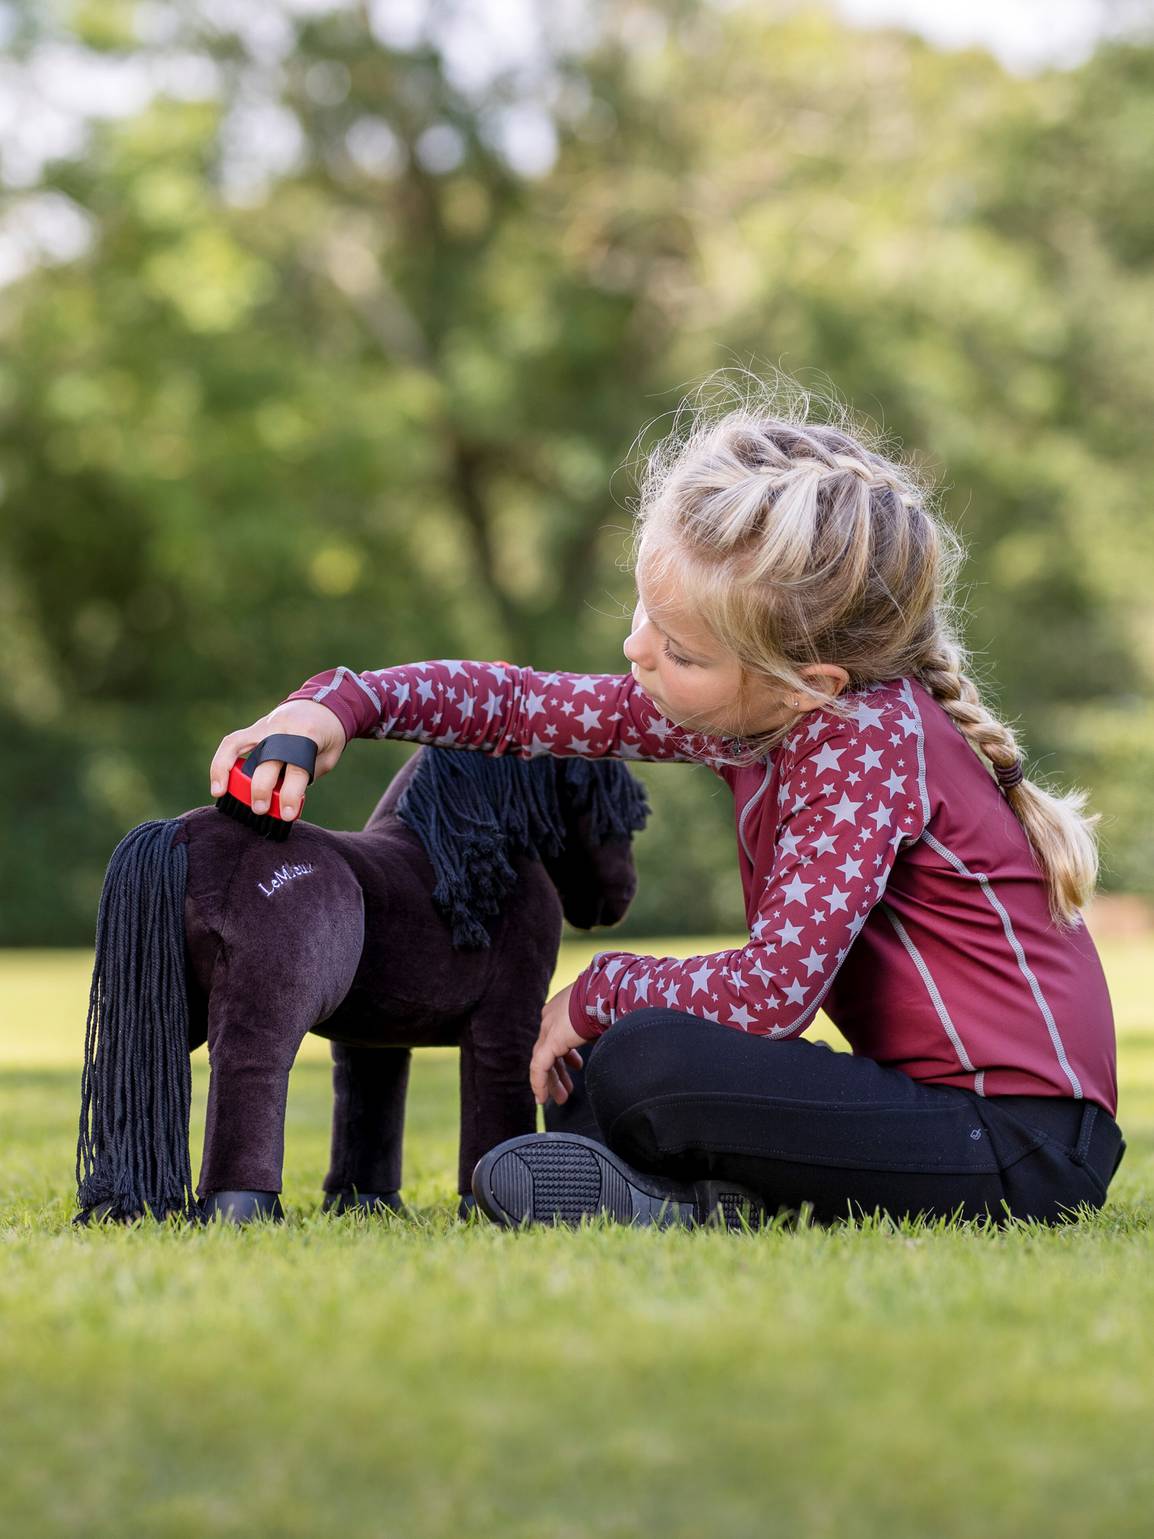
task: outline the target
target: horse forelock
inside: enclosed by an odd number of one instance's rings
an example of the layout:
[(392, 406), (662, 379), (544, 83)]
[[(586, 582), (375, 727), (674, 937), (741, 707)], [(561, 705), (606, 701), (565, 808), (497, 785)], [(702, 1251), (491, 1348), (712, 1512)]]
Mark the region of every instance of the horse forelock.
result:
[(432, 896), (451, 922), (453, 945), (487, 947), (491, 940), (482, 916), (499, 913), (518, 877), (509, 857), (520, 852), (537, 860), (561, 854), (567, 835), (567, 814), (589, 814), (588, 842), (597, 845), (615, 837), (627, 837), (643, 826), (649, 810), (644, 788), (618, 760), (590, 761), (577, 757), (500, 755), (428, 746), (419, 752), (416, 770), (393, 810), (419, 836), (438, 879)]

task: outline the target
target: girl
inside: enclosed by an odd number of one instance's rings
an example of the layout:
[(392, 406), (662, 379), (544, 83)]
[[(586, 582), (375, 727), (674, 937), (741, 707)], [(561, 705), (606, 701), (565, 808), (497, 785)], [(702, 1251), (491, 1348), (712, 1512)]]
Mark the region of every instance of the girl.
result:
[[(672, 432), (645, 467), (632, 556), (638, 597), (622, 675), (571, 674), (469, 660), (423, 661), (359, 673), (343, 667), (320, 672), (259, 721), (224, 738), (210, 768), (215, 796), (235, 758), (272, 731), (305, 733), (319, 743), (317, 774), (330, 770), (350, 737), (399, 738), (450, 748), (705, 763), (731, 787), (750, 941), (739, 949), (681, 959), (607, 951), (546, 1004), (529, 1077), (550, 1131), (502, 1143), (479, 1161), (472, 1186), (481, 1210), (501, 1224), (609, 1213), (624, 1221), (695, 1222), (806, 1213), (819, 1223), (864, 1213), (1062, 1221), (1101, 1204), (1126, 1147), (1118, 1124), (1113, 1017), (1102, 966), (1080, 914), (1097, 878), (1094, 818), (1083, 816), (1084, 791), (1057, 796), (1025, 778), (1015, 734), (983, 703), (953, 621), (953, 581), (964, 551), (910, 470), (846, 427), (812, 421), (804, 390), (780, 407), (772, 394), (692, 410), (687, 433)], [(803, 1037), (820, 1006), (850, 1042), (850, 1055)], [(263, 811), (283, 766), (270, 760), (253, 775), (253, 808)], [(306, 775), (287, 766), (280, 801), (287, 817), (297, 804)]]

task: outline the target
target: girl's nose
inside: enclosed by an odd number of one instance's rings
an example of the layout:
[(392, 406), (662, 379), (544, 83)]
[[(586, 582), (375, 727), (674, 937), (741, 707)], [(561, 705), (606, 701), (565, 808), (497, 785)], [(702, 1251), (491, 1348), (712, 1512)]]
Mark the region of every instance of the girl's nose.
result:
[(641, 605), (637, 604), (633, 617), (631, 633), (623, 644), (623, 650), (627, 660), (640, 664), (644, 664), (646, 652), (643, 635), (647, 625), (647, 616)]
[(631, 662), (643, 666), (647, 665), (647, 648), (644, 638), (645, 623), (643, 620), (640, 624), (636, 623), (632, 632), (623, 644), (624, 655)]

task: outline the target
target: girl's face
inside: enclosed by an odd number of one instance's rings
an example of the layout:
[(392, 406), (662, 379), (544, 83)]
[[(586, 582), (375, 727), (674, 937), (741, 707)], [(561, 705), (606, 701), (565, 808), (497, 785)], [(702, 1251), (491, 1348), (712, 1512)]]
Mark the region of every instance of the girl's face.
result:
[[(631, 633), (622, 648), (632, 667), (633, 676), (666, 717), (689, 730), (723, 736), (748, 736), (773, 729), (796, 717), (799, 712), (787, 705), (795, 695), (758, 679), (747, 687), (744, 713), (740, 705), (741, 670), (737, 659), (689, 619), (670, 588), (644, 593), (638, 579), (638, 601), (634, 613)], [(800, 696), (802, 710), (818, 701)]]

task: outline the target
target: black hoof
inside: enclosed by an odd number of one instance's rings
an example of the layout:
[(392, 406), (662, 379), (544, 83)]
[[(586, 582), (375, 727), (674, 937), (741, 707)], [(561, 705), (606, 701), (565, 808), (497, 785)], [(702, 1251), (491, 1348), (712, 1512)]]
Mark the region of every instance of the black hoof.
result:
[(404, 1215), (409, 1212), (398, 1191), (384, 1193), (347, 1189), (339, 1191), (326, 1193), (322, 1209), (340, 1214), (353, 1211), (380, 1212), (387, 1209)]
[(464, 1194), (460, 1196), (456, 1215), (459, 1220), (466, 1221), (477, 1211), (476, 1199), (470, 1194)]
[(205, 1222), (217, 1221), (243, 1225), (258, 1219), (269, 1219), (283, 1223), (284, 1213), (279, 1194), (275, 1192), (261, 1191), (228, 1190), (210, 1193), (201, 1201), (201, 1214)]

